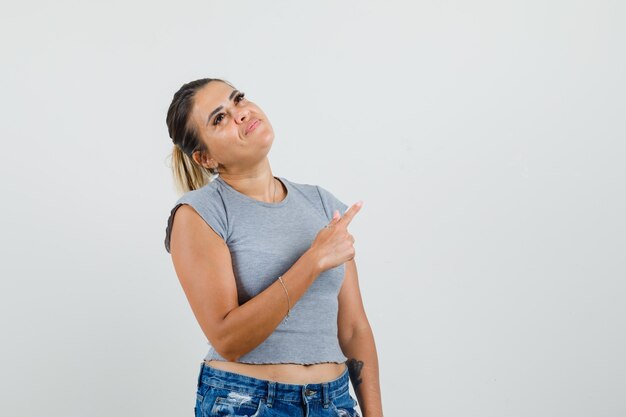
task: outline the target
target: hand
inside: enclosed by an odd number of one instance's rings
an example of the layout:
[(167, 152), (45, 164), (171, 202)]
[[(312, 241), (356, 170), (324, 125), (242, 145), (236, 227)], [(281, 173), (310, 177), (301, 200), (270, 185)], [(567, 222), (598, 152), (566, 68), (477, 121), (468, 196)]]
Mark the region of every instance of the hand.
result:
[(340, 265), (354, 258), (355, 254), (355, 250), (353, 246), (355, 240), (353, 236), (348, 232), (347, 227), (362, 207), (363, 202), (359, 201), (353, 205), (341, 216), (337, 209), (333, 214), (333, 218), (329, 224), (319, 231), (309, 250), (314, 253), (318, 261), (318, 265), (322, 272)]

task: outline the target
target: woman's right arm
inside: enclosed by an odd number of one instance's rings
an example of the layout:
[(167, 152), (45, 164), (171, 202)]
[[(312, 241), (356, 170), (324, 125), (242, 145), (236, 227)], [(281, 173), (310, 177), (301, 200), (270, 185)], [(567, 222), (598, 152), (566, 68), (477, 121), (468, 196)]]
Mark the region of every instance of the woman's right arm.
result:
[[(170, 242), (170, 250), (175, 270), (194, 314), (207, 339), (220, 355), (230, 361), (234, 361), (255, 348), (268, 338), (284, 318), (288, 311), (287, 298), (284, 288), (278, 279), (264, 290), (240, 306), (229, 248), (224, 241), (198, 214), (191, 206), (184, 204), (177, 209), (172, 226)], [(354, 257), (353, 238), (347, 231), (347, 226), (360, 207), (354, 205), (341, 218), (337, 211), (329, 228), (322, 229), (309, 249), (281, 277), (287, 289), (292, 308), (321, 273)]]

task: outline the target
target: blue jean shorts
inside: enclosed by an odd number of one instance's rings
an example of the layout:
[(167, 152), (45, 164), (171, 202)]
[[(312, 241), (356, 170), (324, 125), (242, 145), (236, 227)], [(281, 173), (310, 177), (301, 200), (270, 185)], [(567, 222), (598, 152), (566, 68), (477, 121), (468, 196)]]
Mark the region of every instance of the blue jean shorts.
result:
[(260, 379), (211, 367), (202, 360), (198, 377), (195, 410), (195, 417), (296, 417), (360, 417), (355, 408), (357, 402), (349, 392), (349, 374), (347, 369), (337, 378), (328, 382), (299, 385)]

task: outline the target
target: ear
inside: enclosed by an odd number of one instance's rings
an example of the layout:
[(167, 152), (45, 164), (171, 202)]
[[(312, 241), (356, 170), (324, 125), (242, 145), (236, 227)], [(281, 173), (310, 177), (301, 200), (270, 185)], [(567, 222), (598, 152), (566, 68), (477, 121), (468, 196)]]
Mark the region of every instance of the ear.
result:
[(192, 156), (195, 162), (199, 165), (204, 167), (205, 168), (210, 169), (214, 169), (218, 166), (217, 165), (214, 160), (209, 157), (206, 153), (206, 152), (198, 150), (193, 153)]

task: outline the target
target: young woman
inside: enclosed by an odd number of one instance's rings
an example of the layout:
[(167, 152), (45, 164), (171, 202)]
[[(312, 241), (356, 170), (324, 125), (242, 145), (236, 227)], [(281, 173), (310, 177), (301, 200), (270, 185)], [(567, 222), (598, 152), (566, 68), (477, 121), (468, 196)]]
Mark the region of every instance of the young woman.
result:
[(322, 186), (296, 183), (273, 175), (267, 156), (273, 142), (274, 134), (270, 121), (261, 109), (225, 80), (206, 78), (185, 84), (175, 93), (167, 114), (168, 132), (174, 143), (172, 166), (176, 183), (182, 194), (171, 211), (166, 230), (165, 247), (171, 255), (175, 270), (194, 314), (211, 347), (201, 364), (197, 384), (195, 416), (359, 416), (355, 408), (357, 401), (350, 394), (348, 385), (351, 381), (364, 417), (382, 417), (377, 354), (373, 335), (363, 307), (358, 281), (353, 237), (347, 228), (361, 208), (362, 201), (349, 208)]

